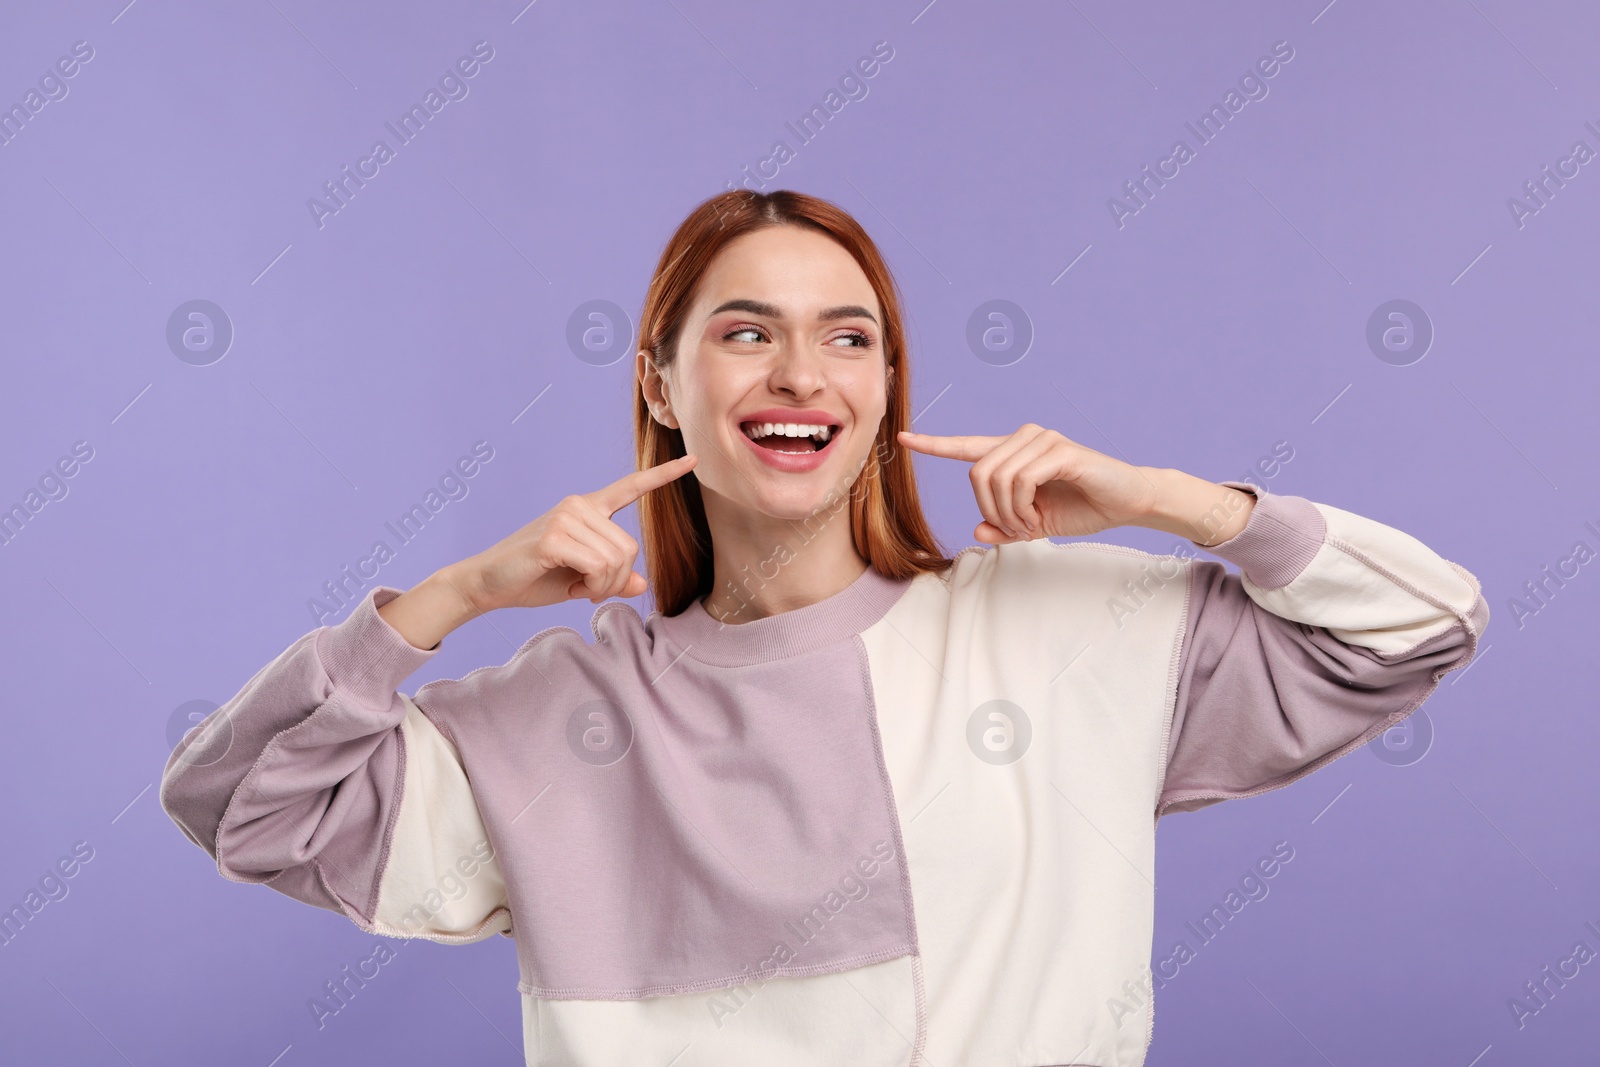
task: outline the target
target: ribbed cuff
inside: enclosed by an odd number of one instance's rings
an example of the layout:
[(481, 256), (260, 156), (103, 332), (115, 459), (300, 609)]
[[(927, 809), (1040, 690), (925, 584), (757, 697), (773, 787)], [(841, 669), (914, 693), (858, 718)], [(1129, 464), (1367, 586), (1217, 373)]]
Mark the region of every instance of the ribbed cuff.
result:
[(378, 613), (377, 608), (401, 595), (404, 590), (377, 585), (369, 591), (346, 619), (319, 632), (316, 641), (316, 652), (332, 684), (337, 688), (360, 687), (376, 691), (386, 698), (419, 667), (433, 657), (442, 645), (430, 650), (419, 649), (412, 645)]
[(1303, 497), (1265, 492), (1249, 482), (1225, 481), (1220, 484), (1251, 493), (1257, 499), (1246, 525), (1237, 535), (1216, 545), (1199, 547), (1235, 564), (1252, 583), (1263, 589), (1275, 589), (1288, 585), (1305, 570), (1325, 542), (1327, 527), (1323, 515), (1310, 500)]

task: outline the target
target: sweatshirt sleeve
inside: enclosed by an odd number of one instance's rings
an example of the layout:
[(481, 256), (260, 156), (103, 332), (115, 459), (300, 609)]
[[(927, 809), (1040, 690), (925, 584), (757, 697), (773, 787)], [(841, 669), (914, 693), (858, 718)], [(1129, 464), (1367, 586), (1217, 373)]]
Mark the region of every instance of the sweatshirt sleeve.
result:
[(181, 741), (167, 760), (159, 790), (163, 808), (189, 839), (212, 856), (220, 873), (231, 881), (261, 883), (303, 902), (345, 914), (367, 933), (451, 942), (475, 942), (498, 932), (510, 936), (511, 918), (504, 882), (457, 750), (398, 685), (438, 651), (412, 647), (376, 610), (402, 591), (380, 585), (370, 591), (344, 621), (302, 635)]
[(1490, 613), (1477, 578), (1404, 532), (1361, 516), (1297, 496), (1269, 494), (1246, 482), (1221, 482), (1257, 497), (1249, 520), (1241, 533), (1206, 550), (1240, 567), (1236, 576), (1214, 561), (1191, 561), (1185, 626), (1178, 659), (1178, 682), (1156, 815), (1185, 811), (1282, 787), (1351, 751), (1407, 717), (1435, 690), (1442, 675), (1471, 663)]

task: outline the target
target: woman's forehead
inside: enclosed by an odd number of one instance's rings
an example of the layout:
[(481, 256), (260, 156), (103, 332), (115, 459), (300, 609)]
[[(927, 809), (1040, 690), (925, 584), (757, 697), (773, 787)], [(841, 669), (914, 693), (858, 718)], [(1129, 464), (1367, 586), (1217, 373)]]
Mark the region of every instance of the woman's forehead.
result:
[(778, 319), (816, 320), (841, 317), (837, 308), (863, 308), (875, 321), (882, 322), (881, 304), (865, 273), (846, 250), (824, 237), (808, 247), (778, 246), (763, 248), (730, 244), (708, 268), (697, 289), (695, 304), (699, 318), (706, 319), (726, 308)]

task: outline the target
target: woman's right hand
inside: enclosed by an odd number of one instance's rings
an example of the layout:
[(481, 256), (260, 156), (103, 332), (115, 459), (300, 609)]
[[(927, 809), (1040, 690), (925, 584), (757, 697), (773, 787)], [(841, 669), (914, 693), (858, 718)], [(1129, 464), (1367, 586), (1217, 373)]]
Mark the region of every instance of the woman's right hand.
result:
[(652, 490), (666, 484), (693, 468), (697, 458), (691, 454), (631, 473), (592, 493), (566, 496), (549, 511), (491, 547), (451, 568), (474, 607), (482, 614), (503, 607), (541, 607), (584, 596), (597, 604), (610, 597), (637, 597), (649, 587), (647, 581), (632, 569), (640, 545), (610, 517)]
[(435, 650), (443, 638), (468, 621), (500, 607), (540, 607), (579, 597), (598, 603), (611, 596), (636, 597), (648, 587), (646, 580), (631, 569), (638, 550), (637, 542), (610, 518), (613, 513), (694, 468), (696, 457), (690, 454), (629, 474), (596, 492), (565, 497), (554, 508), (483, 552), (438, 570), (411, 589), (377, 607), (378, 614), (412, 646), (424, 650)]

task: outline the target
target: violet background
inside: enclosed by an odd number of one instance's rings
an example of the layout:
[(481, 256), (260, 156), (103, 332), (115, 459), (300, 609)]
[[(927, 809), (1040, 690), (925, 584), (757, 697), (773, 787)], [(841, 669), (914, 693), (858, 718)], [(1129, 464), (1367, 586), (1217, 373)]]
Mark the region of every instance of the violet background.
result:
[[(1600, 13), (1592, 5), (1471, 0), (1308, 3), (729, 3), (196, 3), (9, 4), (0, 20), (0, 106), (15, 103), (80, 39), (95, 55), (0, 153), (1, 507), (10, 508), (80, 439), (95, 455), (0, 553), (6, 694), (0, 764), (0, 908), (10, 909), (79, 840), (95, 855), (0, 953), (0, 1060), (79, 1064), (521, 1063), (514, 946), (409, 944), (320, 1031), (306, 1002), (377, 943), (343, 917), (224, 879), (159, 809), (155, 786), (185, 704), (223, 701), (315, 621), (306, 604), (480, 439), (496, 454), (376, 580), (402, 589), (629, 468), (630, 330), (662, 243), (693, 205), (739, 179), (880, 40), (894, 55), (765, 188), (795, 188), (833, 200), (860, 218), (888, 256), (907, 297), (918, 430), (1000, 434), (1033, 420), (1110, 454), (1220, 480), (1243, 477), (1282, 440), (1294, 453), (1264, 484), (1394, 524), (1479, 576), (1494, 612), (1476, 663), (1446, 679), (1425, 706), (1433, 740), (1389, 738), (1390, 761), (1362, 749), (1287, 789), (1161, 822), (1156, 957), (1281, 840), (1296, 858), (1159, 992), (1150, 1064), (1519, 1064), (1592, 1056), (1600, 1031), (1600, 963), (1590, 963), (1519, 1030), (1506, 1001), (1600, 927), (1594, 641), (1600, 580), (1587, 565), (1520, 627), (1511, 599), (1600, 525), (1594, 410), (1600, 163), (1590, 163), (1520, 228), (1506, 203), (1581, 140), (1600, 150)], [(495, 57), (321, 229), (306, 203), (370, 144), (480, 39)], [(1295, 57), (1121, 229), (1106, 204), (1178, 137), (1281, 39)], [(407, 685), (501, 661), (539, 628), (588, 625), (591, 604), (478, 619)], [(203, 367), (180, 360), (166, 342), (168, 316), (192, 298), (220, 304), (235, 332), (226, 356)], [(978, 516), (961, 466), (923, 458), (920, 487), (947, 549), (969, 544)], [(1366, 344), (1368, 317), (1397, 297), (1421, 305), (1437, 335), (1421, 360), (1392, 366)], [(967, 342), (970, 317), (994, 298), (1020, 306), (1034, 335), (1030, 350), (982, 359)], [(611, 350), (582, 360), (568, 344), (569, 318), (592, 299), (626, 309)], [(1179, 542), (1153, 530), (1119, 529), (1098, 538), (1164, 553)]]

